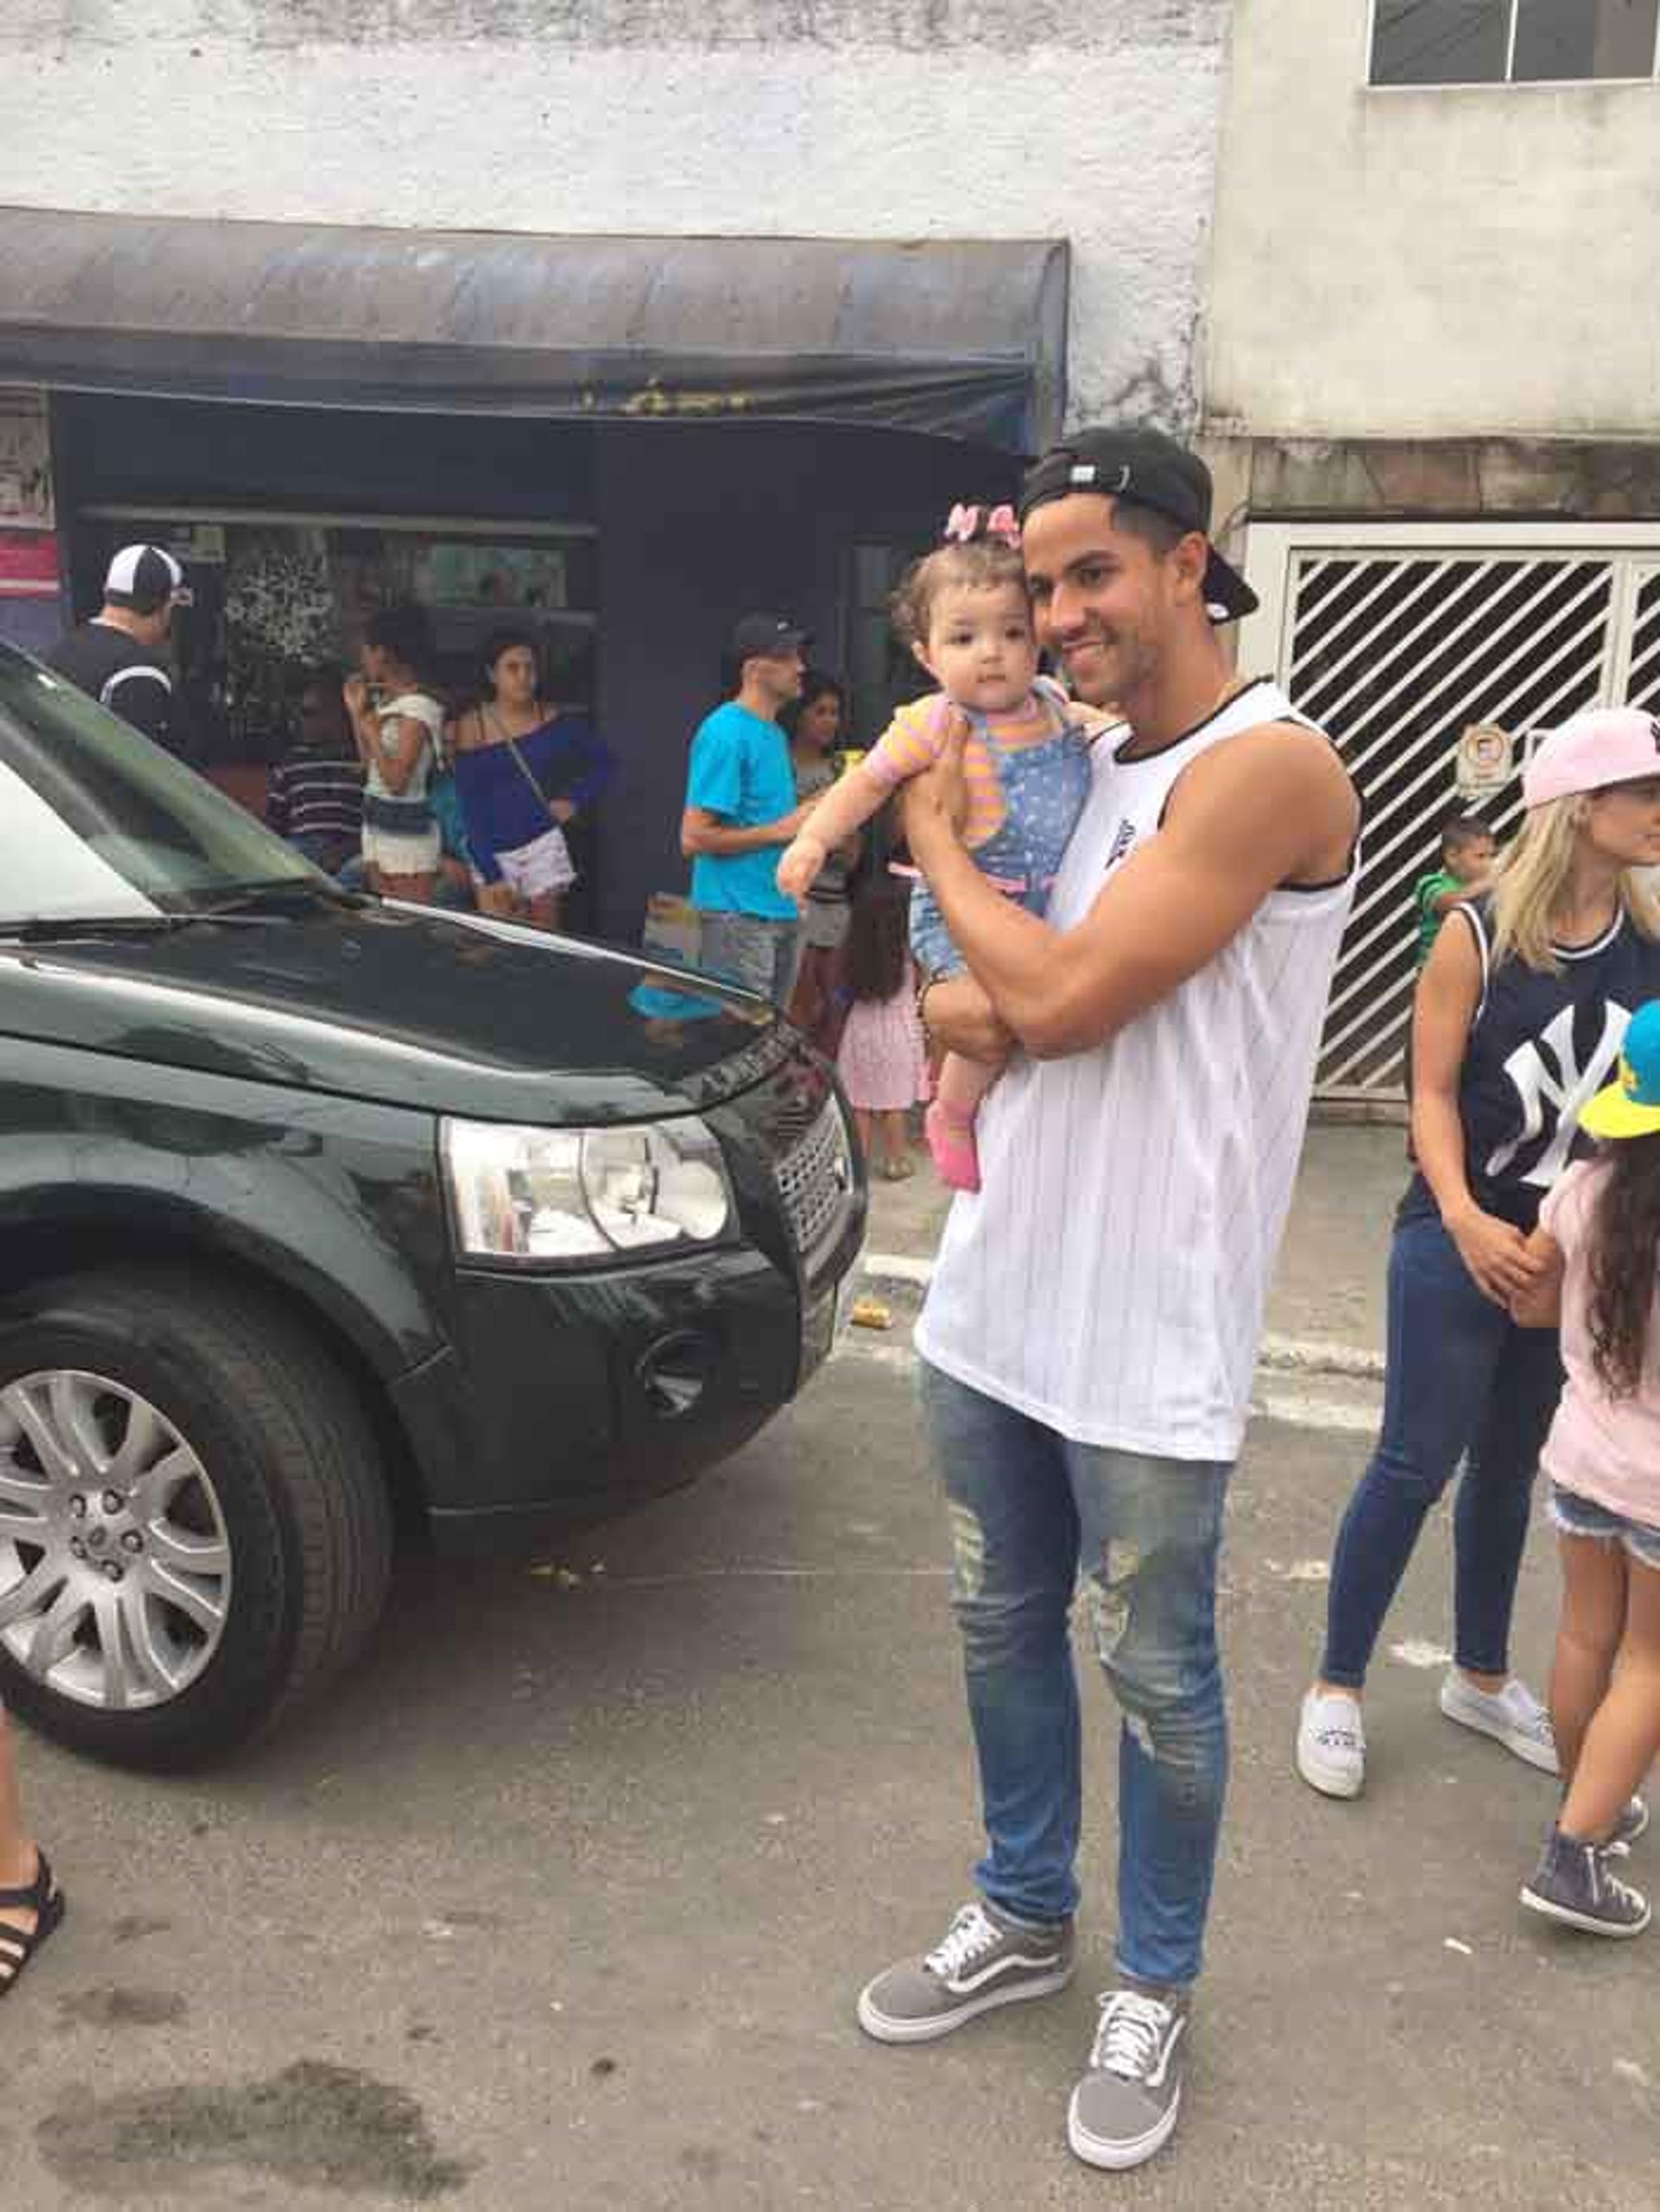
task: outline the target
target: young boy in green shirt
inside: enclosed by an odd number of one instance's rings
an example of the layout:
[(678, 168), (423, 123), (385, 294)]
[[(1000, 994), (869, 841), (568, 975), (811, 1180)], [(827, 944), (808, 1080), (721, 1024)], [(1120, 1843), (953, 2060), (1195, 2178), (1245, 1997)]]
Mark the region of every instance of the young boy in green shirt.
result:
[(1447, 821), (1441, 832), (1441, 866), (1418, 880), (1413, 895), (1419, 928), (1417, 967), (1421, 970), (1446, 915), (1458, 902), (1480, 894), (1491, 873), (1497, 851), (1492, 832), (1475, 816), (1455, 816)]

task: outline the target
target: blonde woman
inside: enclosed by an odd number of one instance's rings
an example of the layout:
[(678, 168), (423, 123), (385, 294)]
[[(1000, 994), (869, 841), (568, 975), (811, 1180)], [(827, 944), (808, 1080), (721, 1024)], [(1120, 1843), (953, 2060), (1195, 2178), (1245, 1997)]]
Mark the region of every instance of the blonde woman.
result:
[(1390, 1259), (1385, 1402), (1381, 1437), (1340, 1526), (1331, 1565), (1326, 1646), (1319, 1679), (1303, 1700), (1297, 1744), (1298, 1771), (1323, 1794), (1353, 1798), (1363, 1787), (1365, 1743), (1359, 1701), (1372, 1651), (1427, 1515), (1463, 1462), (1454, 1519), (1454, 1661), (1440, 1688), (1440, 1710), (1548, 1773), (1558, 1770), (1549, 1719), (1536, 1696), (1509, 1673), (1509, 1634), (1536, 1469), (1562, 1385), (1555, 1332), (1520, 1327), (1510, 1312), (1543, 1264), (1526, 1248), (1543, 1199), (1575, 1153), (1589, 1148), (1578, 1126), (1580, 1107), (1613, 1076), (1630, 1016), (1660, 991), (1660, 912), (1641, 872), (1660, 860), (1660, 724), (1644, 712), (1614, 708), (1577, 714), (1542, 743), (1524, 773), (1525, 827), (1498, 863), (1491, 894), (1453, 908), (1422, 972), (1414, 1020), (1412, 1132), (1419, 1170), (1400, 1207)]

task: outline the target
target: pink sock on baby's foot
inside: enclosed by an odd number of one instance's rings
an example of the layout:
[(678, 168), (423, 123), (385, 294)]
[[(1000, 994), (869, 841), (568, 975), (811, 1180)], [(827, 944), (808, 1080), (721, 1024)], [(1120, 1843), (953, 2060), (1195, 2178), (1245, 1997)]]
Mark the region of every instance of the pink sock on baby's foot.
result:
[(936, 1098), (927, 1108), (924, 1118), (924, 1133), (931, 1157), (942, 1180), (952, 1189), (977, 1193), (981, 1186), (973, 1121), (953, 1113)]

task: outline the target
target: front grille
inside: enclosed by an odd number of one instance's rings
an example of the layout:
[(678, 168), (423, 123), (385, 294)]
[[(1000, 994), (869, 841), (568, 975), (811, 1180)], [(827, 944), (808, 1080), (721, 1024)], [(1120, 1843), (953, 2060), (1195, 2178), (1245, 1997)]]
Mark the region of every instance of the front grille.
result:
[(798, 1251), (810, 1259), (833, 1240), (842, 1227), (852, 1200), (855, 1177), (846, 1125), (834, 1097), (828, 1100), (804, 1138), (776, 1163), (774, 1174)]

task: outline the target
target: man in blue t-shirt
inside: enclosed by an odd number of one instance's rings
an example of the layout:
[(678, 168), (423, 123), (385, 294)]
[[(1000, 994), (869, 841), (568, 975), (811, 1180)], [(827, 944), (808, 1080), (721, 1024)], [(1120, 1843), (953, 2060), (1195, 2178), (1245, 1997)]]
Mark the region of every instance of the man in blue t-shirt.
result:
[(800, 950), (800, 919), (793, 902), (778, 889), (775, 878), (778, 859), (809, 809), (797, 804), (788, 740), (776, 720), (784, 705), (801, 695), (805, 633), (783, 616), (751, 613), (737, 624), (729, 656), (736, 669), (737, 692), (705, 719), (693, 737), (681, 836), (682, 851), (693, 861), (692, 902), (702, 915), (701, 966), (783, 1004), (792, 991)]

